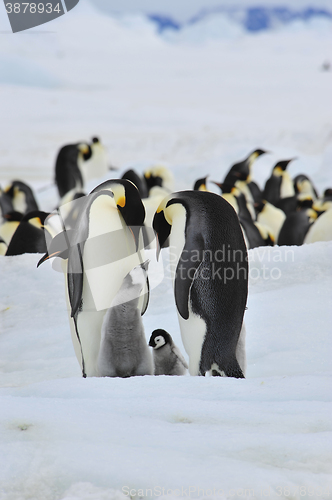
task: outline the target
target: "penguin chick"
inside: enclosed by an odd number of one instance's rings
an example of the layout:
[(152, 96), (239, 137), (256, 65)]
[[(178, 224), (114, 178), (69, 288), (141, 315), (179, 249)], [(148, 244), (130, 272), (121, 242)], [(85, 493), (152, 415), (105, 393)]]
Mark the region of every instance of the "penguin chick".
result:
[(103, 321), (101, 333), (101, 343), (98, 358), (98, 372), (100, 376), (119, 377), (127, 378), (132, 376), (153, 375), (153, 365), (151, 353), (146, 342), (140, 309), (138, 307), (139, 298), (147, 279), (147, 270), (149, 261), (145, 261), (144, 263), (134, 268), (125, 276), (119, 291), (113, 300), (111, 306), (106, 313)]
[(174, 343), (170, 334), (161, 328), (153, 331), (148, 344), (153, 348), (153, 356), (155, 369), (154, 374), (157, 375), (185, 375), (187, 371), (188, 366), (179, 349)]

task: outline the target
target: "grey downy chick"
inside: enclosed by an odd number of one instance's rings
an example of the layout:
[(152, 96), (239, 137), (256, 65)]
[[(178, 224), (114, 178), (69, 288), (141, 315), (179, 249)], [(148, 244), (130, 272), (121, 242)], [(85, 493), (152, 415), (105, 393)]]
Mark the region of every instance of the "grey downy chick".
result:
[(150, 339), (149, 344), (153, 349), (153, 356), (155, 368), (154, 375), (185, 375), (187, 371), (188, 366), (179, 349), (174, 343), (170, 334), (162, 329), (157, 329), (152, 332)]
[(149, 375), (153, 375), (153, 363), (152, 356), (146, 341), (143, 324), (141, 317), (141, 312), (138, 306), (139, 298), (147, 279), (147, 271), (149, 260), (132, 269), (124, 278), (121, 286), (110, 307), (106, 313), (103, 321), (101, 333), (101, 343), (98, 358), (98, 368), (99, 376), (118, 377), (125, 377)]

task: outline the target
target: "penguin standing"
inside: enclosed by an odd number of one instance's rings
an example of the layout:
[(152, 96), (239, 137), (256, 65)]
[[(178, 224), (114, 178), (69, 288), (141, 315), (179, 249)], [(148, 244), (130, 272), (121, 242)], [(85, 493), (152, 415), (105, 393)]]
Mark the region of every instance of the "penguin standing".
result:
[(91, 142), (89, 145), (90, 153), (88, 149), (87, 152), (92, 154), (86, 153), (78, 156), (78, 166), (82, 174), (83, 179), (83, 183), (86, 183), (92, 179), (95, 179), (103, 177), (108, 173), (108, 159), (107, 152), (105, 148), (98, 137), (93, 137)]
[[(38, 266), (50, 257), (59, 256), (65, 261), (63, 267), (66, 278), (66, 294), (72, 338), (76, 354), (82, 369), (83, 376), (98, 376), (97, 360), (101, 341), (101, 329), (104, 317), (119, 289), (125, 276), (135, 267), (145, 261), (141, 231), (144, 220), (145, 212), (137, 189), (130, 181), (115, 179), (100, 184), (85, 198), (73, 230), (66, 231), (57, 235), (52, 242), (47, 252), (39, 262)], [(148, 279), (139, 301), (139, 307), (143, 315), (147, 307), (149, 294), (148, 287)]]
[(10, 256), (19, 255), (27, 253), (45, 253), (47, 250), (46, 240), (51, 241), (52, 237), (45, 227), (45, 221), (49, 214), (41, 211), (32, 211), (23, 217), (11, 239), (7, 249), (6, 256)]
[(252, 166), (256, 159), (260, 156), (267, 153), (267, 152), (261, 149), (257, 149), (248, 155), (246, 159), (240, 162), (233, 165), (227, 174), (222, 184), (225, 185), (229, 185), (232, 187), (236, 185), (245, 195), (248, 202), (258, 202), (262, 199), (262, 194), (260, 189), (258, 185), (252, 180)]
[(266, 182), (263, 195), (263, 199), (264, 199), (278, 208), (282, 209), (287, 214), (295, 211), (297, 207), (297, 199), (293, 182), (287, 170), (289, 163), (295, 159), (290, 159), (277, 162), (273, 169), (270, 177)]
[(172, 172), (164, 166), (157, 165), (144, 172), (144, 177), (150, 194), (151, 189), (156, 186), (161, 187), (169, 191), (173, 191), (174, 178)]
[(184, 347), (189, 356), (189, 371), (191, 375), (204, 375), (208, 372), (215, 376), (244, 377), (244, 365), (240, 366), (239, 359), (244, 360), (244, 352), (237, 351), (238, 344), (244, 349), (243, 339), (239, 340), (244, 333), (243, 318), (246, 305), (248, 289), (248, 267), (246, 247), (237, 215), (233, 208), (221, 197), (212, 193), (196, 191), (183, 191), (171, 195), (163, 201), (154, 217), (153, 226), (158, 238), (160, 250), (169, 236), (170, 244), (170, 260), (175, 299)]
[(272, 236), (274, 241), (276, 242), (281, 228), (285, 220), (286, 216), (283, 210), (279, 209), (270, 203), (264, 200), (259, 203), (255, 204), (255, 209), (257, 213), (257, 218), (256, 223), (258, 222), (266, 227)]
[(55, 168), (55, 182), (56, 182), (60, 198), (63, 198), (68, 192), (72, 191), (74, 194), (83, 190), (84, 182), (81, 170), (78, 164), (86, 161), (92, 156), (91, 147), (85, 143), (80, 143), (78, 144), (71, 144), (63, 146), (58, 153)]
[(17, 180), (11, 182), (10, 186), (5, 189), (5, 194), (10, 198), (14, 211), (26, 214), (32, 211), (39, 210), (39, 208), (32, 190), (30, 186), (24, 182)]
[(132, 270), (126, 275), (118, 292), (112, 302), (111, 306), (105, 314), (101, 331), (101, 343), (98, 358), (98, 370), (99, 376), (118, 377), (125, 377), (149, 375), (153, 375), (153, 363), (151, 354), (146, 341), (143, 324), (141, 317), (141, 312), (138, 306), (139, 297), (146, 283), (147, 276), (148, 260)]
[(280, 230), (278, 238), (278, 245), (289, 245), (287, 246), (295, 245), (299, 246), (303, 244), (306, 235), (310, 227), (317, 218), (317, 213), (312, 208), (312, 198), (299, 202), (298, 211), (288, 214)]
[(318, 194), (311, 180), (306, 175), (302, 174), (298, 174), (293, 180), (295, 192), (297, 196), (301, 195), (305, 195), (309, 196), (314, 200), (318, 198)]
[(195, 181), (194, 185), (193, 190), (204, 191), (208, 191), (208, 190), (206, 186), (207, 182), (207, 178), (210, 176), (206, 176), (203, 178), (201, 178)]
[(5, 243), (8, 246), (23, 217), (23, 214), (19, 212), (10, 212), (5, 215), (4, 216), (3, 221), (0, 227), (0, 237)]
[(313, 243), (319, 241), (332, 241), (332, 206), (319, 216), (316, 221), (312, 224), (307, 233), (304, 239), (305, 244), (309, 243)]
[(162, 329), (157, 329), (152, 332), (149, 342), (149, 346), (153, 347), (154, 371), (154, 375), (176, 375), (181, 376), (186, 374), (188, 366), (180, 351), (174, 343), (170, 334)]

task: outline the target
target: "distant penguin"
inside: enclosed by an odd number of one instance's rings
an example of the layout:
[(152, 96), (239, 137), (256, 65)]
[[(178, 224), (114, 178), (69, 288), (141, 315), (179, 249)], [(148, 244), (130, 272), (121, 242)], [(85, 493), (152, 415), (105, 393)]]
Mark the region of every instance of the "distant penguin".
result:
[(321, 241), (332, 241), (332, 206), (319, 216), (310, 227), (304, 239), (304, 243), (307, 244), (316, 242)]
[(318, 194), (311, 180), (307, 176), (303, 174), (299, 174), (293, 180), (295, 192), (297, 196), (302, 195), (308, 195), (314, 200), (318, 198)]
[(262, 195), (261, 191), (259, 187), (252, 179), (252, 166), (256, 159), (260, 156), (268, 152), (261, 149), (257, 149), (248, 155), (246, 159), (240, 162), (233, 165), (227, 174), (222, 183), (224, 185), (229, 185), (232, 187), (236, 185), (245, 195), (249, 202), (250, 201), (257, 202), (261, 200)]
[(255, 204), (255, 208), (257, 213), (257, 217), (256, 224), (259, 223), (264, 225), (269, 231), (273, 235), (273, 239), (276, 243), (281, 228), (285, 220), (286, 215), (283, 210), (281, 210), (265, 200), (264, 200), (259, 203)]
[(173, 190), (174, 179), (173, 174), (169, 169), (164, 166), (157, 165), (149, 169), (144, 172), (144, 176), (149, 192), (152, 188), (156, 186), (161, 187), (169, 191)]
[(15, 232), (12, 237), (7, 249), (6, 256), (10, 256), (19, 255), (27, 253), (45, 253), (47, 250), (47, 241), (51, 242), (52, 236), (48, 232), (44, 224), (46, 219), (49, 215), (49, 213), (38, 211), (32, 211), (25, 215), (20, 222)]
[(98, 179), (105, 176), (108, 172), (109, 169), (108, 164), (108, 159), (107, 152), (105, 148), (98, 137), (93, 137), (91, 143), (88, 145), (91, 151), (87, 150), (88, 154), (78, 155), (78, 166), (82, 174), (83, 179), (83, 183), (87, 183), (89, 181), (93, 179)]
[(293, 182), (289, 174), (286, 170), (290, 162), (295, 159), (290, 159), (277, 162), (273, 169), (271, 176), (266, 182), (263, 194), (263, 199), (264, 199), (275, 206), (281, 209), (287, 214), (295, 211), (297, 206), (297, 200)]
[(18, 180), (14, 180), (5, 190), (6, 195), (11, 199), (12, 206), (14, 211), (24, 214), (26, 214), (32, 211), (39, 210), (38, 205), (35, 198), (31, 187), (24, 182)]
[(207, 182), (207, 178), (210, 176), (206, 176), (203, 178), (201, 178), (196, 181), (195, 181), (193, 189), (199, 191), (208, 191), (206, 186)]
[(99, 376), (118, 377), (125, 377), (149, 375), (153, 375), (153, 363), (151, 354), (146, 341), (143, 324), (141, 317), (141, 312), (138, 306), (139, 297), (146, 283), (147, 276), (148, 260), (129, 272), (124, 278), (121, 287), (112, 302), (104, 317), (101, 332), (101, 340), (100, 349), (98, 357), (98, 372)]
[(290, 246), (294, 245), (299, 246), (303, 244), (306, 235), (310, 227), (317, 218), (317, 213), (312, 208), (312, 201), (310, 198), (308, 202), (302, 201), (296, 212), (289, 214), (286, 218), (283, 225), (280, 230), (277, 242), (279, 246), (286, 245)]
[(189, 371), (191, 375), (204, 375), (208, 372), (215, 376), (244, 377), (244, 365), (240, 366), (239, 359), (244, 360), (246, 355), (236, 349), (238, 345), (245, 346), (240, 337), (244, 334), (243, 319), (247, 299), (248, 283), (248, 267), (246, 247), (238, 218), (233, 208), (221, 197), (212, 193), (196, 191), (175, 192), (165, 199), (159, 207), (153, 221), (159, 244), (160, 250), (169, 236), (170, 243), (170, 260), (175, 299), (184, 347), (189, 356)]
[(181, 376), (186, 374), (188, 366), (178, 347), (174, 343), (172, 338), (169, 333), (162, 329), (158, 329), (153, 331), (148, 344), (153, 348), (154, 370), (154, 375), (174, 375)]
[(55, 168), (55, 180), (58, 190), (60, 198), (63, 198), (69, 191), (80, 192), (83, 190), (84, 182), (81, 170), (78, 163), (88, 160), (91, 156), (91, 147), (85, 143), (79, 143), (77, 144), (71, 144), (63, 146), (58, 153)]
[(4, 219), (1, 225), (0, 226), (0, 237), (6, 244), (8, 246), (13, 236), (23, 217), (23, 214), (19, 212), (14, 211), (6, 214), (3, 219)]
[[(132, 269), (145, 261), (141, 230), (144, 220), (145, 211), (137, 189), (130, 181), (115, 179), (100, 184), (85, 198), (74, 228), (56, 235), (44, 257), (39, 261), (38, 266), (49, 258), (57, 256), (63, 259), (63, 267), (66, 279), (66, 295), (72, 339), (76, 355), (81, 366), (83, 376), (98, 376), (97, 360), (101, 341), (101, 328), (105, 314), (119, 290), (124, 278)], [(149, 293), (148, 280), (139, 300), (139, 307), (143, 315), (148, 305)]]
[(327, 188), (324, 192), (322, 196), (318, 199), (314, 201), (313, 206), (314, 210), (320, 215), (331, 208), (332, 206), (332, 188)]
[(139, 192), (142, 199), (148, 197), (148, 188), (144, 176), (143, 178), (136, 173), (133, 169), (129, 169), (122, 175), (122, 179), (126, 179), (132, 182), (137, 188)]

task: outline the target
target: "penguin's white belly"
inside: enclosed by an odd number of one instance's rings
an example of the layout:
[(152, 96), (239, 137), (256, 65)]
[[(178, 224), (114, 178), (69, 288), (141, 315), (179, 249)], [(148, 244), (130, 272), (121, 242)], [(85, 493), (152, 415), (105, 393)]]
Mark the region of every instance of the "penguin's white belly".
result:
[(304, 240), (304, 243), (312, 243), (320, 241), (332, 241), (332, 208), (331, 208), (321, 215), (314, 223), (310, 228)]
[(280, 197), (283, 198), (291, 197), (295, 195), (295, 191), (294, 187), (293, 182), (289, 174), (286, 171), (282, 173), (282, 178), (280, 192)]
[(189, 371), (190, 375), (197, 376), (199, 373), (199, 368), (202, 348), (206, 333), (206, 325), (202, 318), (192, 312), (191, 307), (189, 303), (189, 317), (186, 321), (178, 313), (178, 316), (182, 339), (184, 347), (189, 357)]

